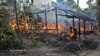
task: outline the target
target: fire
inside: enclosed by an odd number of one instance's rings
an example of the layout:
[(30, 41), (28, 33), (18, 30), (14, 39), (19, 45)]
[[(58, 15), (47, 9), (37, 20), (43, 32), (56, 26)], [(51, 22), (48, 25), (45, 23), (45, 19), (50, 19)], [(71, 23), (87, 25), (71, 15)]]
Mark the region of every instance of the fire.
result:
[(11, 21), (10, 25), (13, 30), (17, 30), (19, 25), (19, 30), (23, 30), (21, 31), (26, 30), (27, 32), (31, 32), (29, 31), (35, 28), (34, 27), (31, 23), (27, 22), (29, 21), (29, 17), (27, 16), (23, 17), (25, 18), (19, 22), (18, 23), (18, 27), (17, 25), (16, 16), (13, 16), (12, 19), (12, 23)]
[(11, 17), (13, 18), (13, 22), (11, 24), (10, 22), (11, 27), (13, 30), (17, 29), (16, 17), (16, 16)]
[(75, 38), (74, 34), (75, 36), (74, 32), (70, 33), (72, 32), (67, 32), (69, 33), (65, 36), (67, 36), (67, 40), (71, 40)]
[[(57, 31), (56, 25), (52, 23), (50, 23), (47, 25), (48, 32), (53, 33), (57, 34), (55, 33), (57, 33), (56, 29)], [(58, 33), (60, 33), (64, 31), (65, 31), (66, 27), (67, 26), (63, 23), (58, 23)], [(47, 26), (44, 27), (45, 29), (46, 27)]]
[(68, 37), (73, 37), (74, 35), (74, 33), (69, 33), (70, 36)]
[(56, 28), (55, 24), (51, 23), (47, 25), (48, 32), (52, 33), (56, 33)]
[[(23, 20), (22, 18), (18, 23), (19, 29), (20, 31), (33, 32), (31, 31), (35, 29), (35, 25), (32, 24), (28, 21), (30, 20), (29, 16), (25, 16), (24, 18), (23, 16)], [(49, 33), (53, 33), (56, 34), (57, 33), (57, 29), (55, 24), (53, 23), (48, 23), (47, 26), (44, 25), (43, 24), (43, 22), (38, 22), (39, 26), (40, 25), (42, 24), (43, 26), (41, 27), (40, 32), (44, 32), (45, 29), (46, 31), (46, 27), (48, 28), (47, 29)], [(66, 31), (66, 27), (67, 27), (65, 23), (58, 23), (58, 33), (60, 33)], [(11, 17), (13, 18), (11, 23), (10, 24), (10, 25), (13, 30), (17, 30), (18, 29), (17, 25), (16, 16)]]
[(12, 23), (12, 25), (10, 22), (10, 24), (13, 30), (15, 30), (17, 28), (17, 24), (16, 23)]
[(81, 34), (84, 34), (84, 28), (82, 27), (80, 27), (80, 30)]
[(84, 29), (83, 26), (82, 28), (81, 26), (80, 29), (83, 33)]
[(55, 24), (51, 23), (47, 25), (47, 29), (52, 29), (50, 30), (55, 29), (56, 29), (56, 28)]

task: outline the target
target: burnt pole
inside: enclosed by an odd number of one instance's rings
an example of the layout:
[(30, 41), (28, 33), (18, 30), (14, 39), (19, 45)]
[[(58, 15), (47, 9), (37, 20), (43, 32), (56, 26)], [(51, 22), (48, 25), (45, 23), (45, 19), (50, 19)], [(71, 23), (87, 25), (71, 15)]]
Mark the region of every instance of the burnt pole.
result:
[(57, 12), (57, 8), (55, 6), (55, 10), (56, 22), (56, 26), (57, 36), (58, 34), (58, 17)]
[[(78, 35), (79, 33), (79, 40), (81, 36), (81, 35), (80, 31), (81, 33), (80, 29), (81, 25), (80, 24), (80, 18), (79, 18), (78, 29), (79, 27), (78, 31), (79, 31)], [(79, 14), (79, 0), (77, 0), (77, 11)]]
[(17, 32), (18, 38), (19, 38), (21, 42), (21, 46), (23, 46), (22, 41), (20, 34), (19, 25), (18, 17), (17, 8), (17, 2), (18, 1), (14, 0), (15, 5), (15, 9), (16, 19), (17, 28)]
[(93, 31), (92, 22), (90, 22), (91, 24), (91, 31)]
[(73, 24), (72, 22), (73, 28), (73, 32), (74, 34), (75, 24), (75, 20), (73, 16), (72, 20)]
[(84, 20), (84, 36), (85, 38), (86, 30), (86, 20)]
[(46, 31), (47, 29), (47, 11), (45, 9), (45, 21)]
[(79, 17), (79, 24), (78, 22), (79, 32), (79, 40), (81, 36), (81, 32), (80, 27), (81, 27), (80, 22), (81, 21)]

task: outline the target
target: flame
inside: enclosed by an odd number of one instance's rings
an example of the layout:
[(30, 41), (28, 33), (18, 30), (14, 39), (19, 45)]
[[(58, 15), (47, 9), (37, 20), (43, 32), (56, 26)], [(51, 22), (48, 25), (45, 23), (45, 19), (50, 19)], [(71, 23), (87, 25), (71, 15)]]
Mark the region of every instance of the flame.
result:
[(73, 37), (74, 35), (74, 33), (69, 33), (70, 37)]
[(48, 32), (51, 33), (56, 33), (56, 25), (52, 23), (49, 23), (47, 26)]
[(82, 31), (83, 33), (84, 29), (83, 27), (82, 27), (80, 27), (80, 31)]
[(67, 36), (67, 40), (72, 40), (73, 36), (74, 38), (74, 33), (72, 32), (73, 33), (69, 32), (68, 32)]
[[(29, 16), (27, 16), (23, 17), (23, 18), (19, 23), (18, 21), (19, 30), (23, 31), (32, 32), (32, 30), (36, 29), (35, 28), (35, 26), (30, 23), (29, 20), (30, 20)], [(57, 33), (57, 29), (55, 24), (53, 23), (48, 23), (47, 26), (43, 25), (41, 30), (40, 31), (40, 32), (44, 32), (44, 31), (46, 28), (47, 27), (49, 33), (55, 33), (56, 34)], [(66, 27), (67, 27), (65, 23), (58, 23), (58, 33), (60, 33), (66, 31)], [(12, 19), (12, 23), (11, 21), (10, 25), (13, 30), (16, 30), (18, 28), (17, 25), (16, 16), (13, 16)], [(39, 25), (44, 23), (42, 22), (38, 22)]]
[[(31, 30), (35, 28), (34, 27), (31, 23), (27, 22), (29, 21), (29, 16), (25, 16), (23, 20), (20, 21), (22, 22), (18, 22), (19, 30), (27, 30), (25, 31), (30, 32), (30, 28)], [(16, 16), (12, 16), (12, 22), (10, 24), (11, 28), (14, 30), (18, 29), (17, 25)]]
[(11, 26), (14, 31), (17, 27), (17, 24), (15, 23), (10, 23)]
[[(50, 22), (47, 26), (48, 32), (53, 33), (57, 34), (55, 33), (57, 33), (57, 30), (56, 32), (57, 28), (55, 24), (51, 23)], [(64, 31), (65, 31), (65, 30), (67, 26), (63, 23), (58, 23), (58, 33), (60, 33)], [(43, 28), (46, 29), (46, 26)]]
[(83, 34), (84, 34), (84, 28), (82, 27), (80, 27), (80, 33)]

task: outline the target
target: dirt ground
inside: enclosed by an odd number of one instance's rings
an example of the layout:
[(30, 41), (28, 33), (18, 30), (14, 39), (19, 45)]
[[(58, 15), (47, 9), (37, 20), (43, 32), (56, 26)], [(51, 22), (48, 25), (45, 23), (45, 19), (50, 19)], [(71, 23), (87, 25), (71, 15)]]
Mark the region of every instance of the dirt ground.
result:
[[(6, 51), (2, 51), (2, 52), (0, 52), (0, 56), (100, 56), (100, 44), (98, 46), (95, 50), (81, 50), (81, 51), (77, 51), (75, 53), (72, 53), (67, 51), (63, 51), (63, 50), (61, 50), (60, 48), (54, 48), (54, 47), (51, 47), (47, 45), (44, 45), (43, 43), (40, 43), (40, 42), (38, 44), (39, 44), (37, 47), (34, 47), (29, 49), (23, 49), (23, 50), (10, 50), (10, 51), (8, 51), (6, 50)], [(89, 35), (91, 37), (95, 38), (96, 41), (98, 41), (100, 43), (100, 37), (95, 35)], [(88, 35), (87, 35), (88, 36)]]

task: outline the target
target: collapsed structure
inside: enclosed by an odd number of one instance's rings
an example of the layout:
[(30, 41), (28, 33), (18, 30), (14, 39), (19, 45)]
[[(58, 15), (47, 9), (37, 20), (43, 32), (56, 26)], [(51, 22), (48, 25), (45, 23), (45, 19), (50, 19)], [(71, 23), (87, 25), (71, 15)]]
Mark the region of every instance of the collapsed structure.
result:
[[(41, 32), (45, 32), (44, 31), (51, 33), (57, 34), (57, 35), (61, 34), (64, 35), (61, 33), (65, 32), (67, 33), (63, 33), (68, 35), (68, 37), (71, 37), (69, 38), (75, 40), (77, 37), (78, 34), (80, 38), (81, 33), (82, 34), (84, 34), (85, 36), (86, 33), (94, 31), (94, 27), (93, 22), (95, 22), (95, 20), (91, 17), (90, 17), (85, 14), (79, 13), (71, 10), (67, 10), (59, 8), (60, 7), (56, 7), (54, 8), (49, 10), (45, 10), (33, 13), (31, 14), (33, 15), (37, 15), (41, 13), (43, 14), (44, 12), (45, 18), (45, 22), (40, 21), (39, 23), (38, 21), (38, 24), (42, 24), (43, 26), (41, 28)], [(29, 20), (30, 20), (29, 16), (25, 16), (24, 19), (25, 20), (21, 20), (23, 21), (18, 24), (19, 28), (19, 30), (25, 30), (23, 31), (28, 30), (26, 31), (31, 32), (35, 29), (35, 25), (30, 23)], [(62, 17), (72, 18), (72, 25), (71, 26), (67, 26), (63, 24), (62, 26), (62, 24), (58, 22), (58, 16), (64, 16)], [(51, 12), (49, 11), (54, 11), (55, 13), (56, 21), (56, 25), (52, 24), (54, 23), (48, 24), (47, 19), (48, 12)], [(10, 24), (13, 30), (17, 29), (17, 26), (15, 18), (11, 24)], [(75, 27), (75, 19), (78, 19), (78, 27)], [(65, 14), (58, 13), (59, 10), (65, 12)], [(84, 24), (83, 22), (83, 26), (81, 26), (80, 22), (81, 24), (81, 20), (83, 20)], [(69, 32), (66, 32), (67, 30), (66, 31), (67, 27), (69, 28)]]

